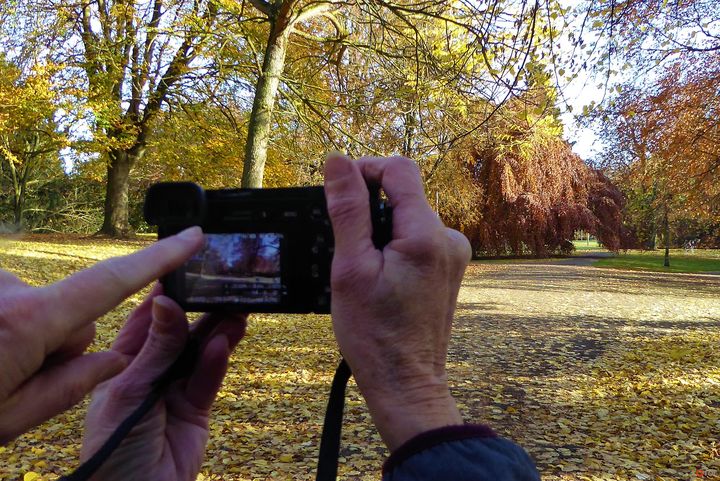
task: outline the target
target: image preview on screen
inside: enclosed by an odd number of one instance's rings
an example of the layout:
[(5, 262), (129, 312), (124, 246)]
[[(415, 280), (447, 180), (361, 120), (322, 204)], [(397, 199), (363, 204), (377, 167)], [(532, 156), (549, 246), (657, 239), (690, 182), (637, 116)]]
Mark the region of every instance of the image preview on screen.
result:
[(186, 301), (192, 303), (227, 303), (276, 304), (281, 302), (282, 288), (281, 263), (281, 242), (283, 235), (279, 233), (229, 233), (225, 234), (205, 234), (205, 247), (187, 262), (185, 268), (185, 285)]

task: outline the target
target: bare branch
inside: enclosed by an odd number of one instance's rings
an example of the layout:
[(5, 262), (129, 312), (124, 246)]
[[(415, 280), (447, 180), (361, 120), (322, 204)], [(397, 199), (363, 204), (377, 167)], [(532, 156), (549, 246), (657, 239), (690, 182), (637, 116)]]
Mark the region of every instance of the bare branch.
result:
[(264, 14), (269, 18), (272, 13), (272, 8), (269, 2), (262, 0), (249, 0), (252, 5), (258, 10)]

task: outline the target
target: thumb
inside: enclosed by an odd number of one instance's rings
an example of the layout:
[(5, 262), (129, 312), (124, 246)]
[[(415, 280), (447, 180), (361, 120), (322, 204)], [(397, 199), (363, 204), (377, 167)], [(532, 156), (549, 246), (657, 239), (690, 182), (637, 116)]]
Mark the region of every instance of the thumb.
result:
[(362, 254), (374, 248), (372, 241), (372, 227), (370, 214), (369, 193), (361, 172), (358, 166), (346, 156), (335, 152), (328, 155), (325, 165), (325, 191), (329, 216), (332, 224), (335, 241), (335, 254), (341, 257), (354, 257)]
[(114, 397), (124, 403), (144, 399), (150, 389), (151, 384), (159, 378), (173, 363), (179, 356), (185, 347), (188, 336), (188, 326), (185, 312), (171, 299), (165, 296), (157, 296), (153, 298), (152, 311), (152, 322), (145, 342), (137, 355), (126, 370), (115, 380), (110, 388)]

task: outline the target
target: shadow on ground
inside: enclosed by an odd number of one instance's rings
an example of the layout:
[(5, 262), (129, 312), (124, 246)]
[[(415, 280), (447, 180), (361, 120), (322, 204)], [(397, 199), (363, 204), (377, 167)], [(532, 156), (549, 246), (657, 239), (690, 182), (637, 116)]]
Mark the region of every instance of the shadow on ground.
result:
[(471, 265), (460, 296), (449, 358), (449, 374), (458, 400), (472, 422), (487, 421), (501, 433), (519, 441), (536, 459), (545, 479), (628, 479), (685, 479), (696, 461), (713, 468), (713, 431), (720, 423), (720, 279), (701, 275), (670, 275), (602, 270), (586, 267), (528, 263), (524, 264)]

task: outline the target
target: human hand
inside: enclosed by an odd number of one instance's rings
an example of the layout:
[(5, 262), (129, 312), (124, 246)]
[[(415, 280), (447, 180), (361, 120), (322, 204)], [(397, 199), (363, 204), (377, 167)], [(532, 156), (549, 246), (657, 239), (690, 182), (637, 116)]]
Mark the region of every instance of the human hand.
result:
[[(335, 250), (331, 273), (333, 326), (340, 349), (348, 363), (382, 438), (391, 451), (416, 435), (432, 429), (463, 422), (448, 387), (445, 365), (451, 325), (461, 280), (471, 254), (469, 241), (459, 232), (445, 227), (427, 203), (418, 168), (412, 161), (402, 157), (378, 158), (365, 157), (355, 162), (338, 154), (330, 154), (325, 167), (325, 191), (335, 238)], [(391, 242), (381, 251), (373, 246), (367, 181), (381, 185), (393, 206), (393, 233)]]
[(200, 228), (191, 228), (176, 236), (170, 237), (134, 254), (107, 260), (51, 285), (43, 287), (30, 287), (10, 273), (0, 270), (0, 365), (2, 369), (0, 380), (0, 444), (6, 443), (32, 427), (73, 406), (99, 383), (117, 374), (126, 366), (125, 357), (115, 352), (83, 353), (94, 337), (96, 319), (111, 310), (126, 298), (159, 277), (178, 267), (203, 245), (203, 237)]
[(184, 312), (173, 300), (161, 295), (161, 286), (156, 286), (149, 296), (129, 317), (112, 347), (112, 351), (130, 362), (128, 368), (116, 377), (100, 385), (95, 389), (86, 418), (81, 460), (86, 460), (98, 450), (123, 420), (141, 404), (151, 390), (153, 382), (169, 368), (184, 349), (190, 332), (194, 338), (202, 342), (199, 356), (193, 369), (180, 379), (170, 385), (161, 399), (142, 419), (92, 478), (105, 481), (135, 479), (172, 480), (195, 480), (199, 471), (207, 442), (209, 411), (224, 378), (230, 353), (245, 333), (246, 315), (224, 316), (206, 315), (189, 328)]

